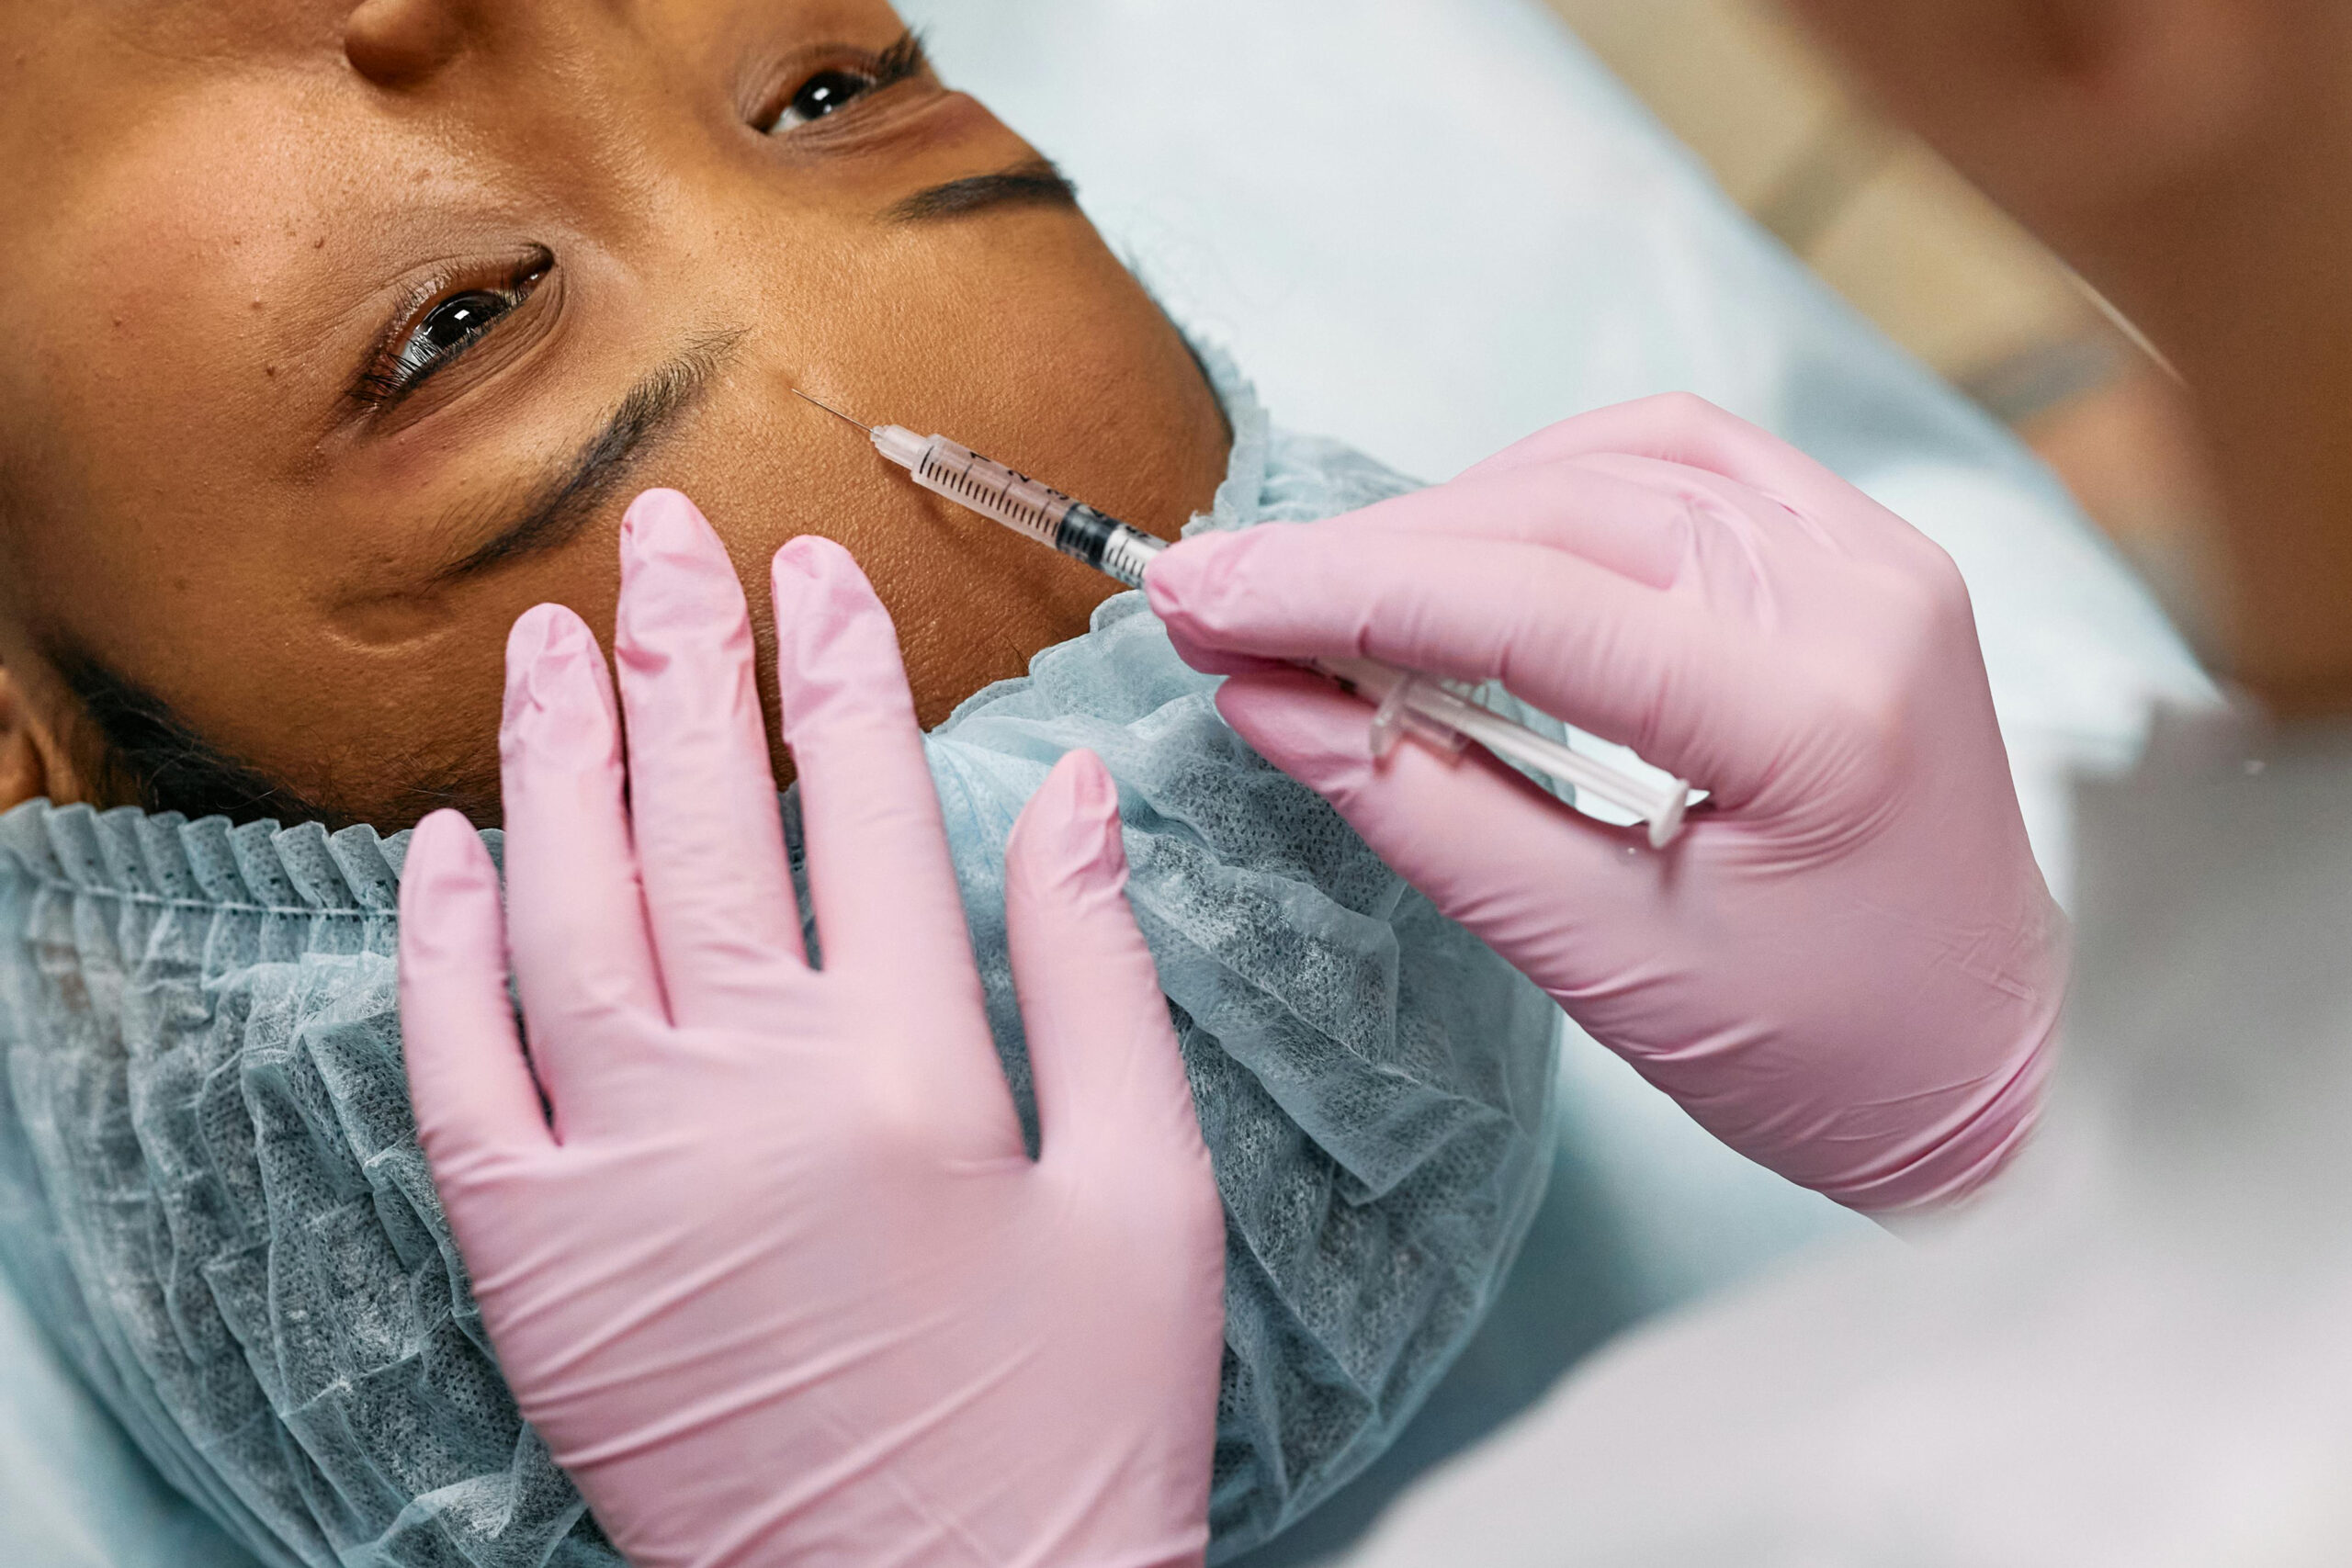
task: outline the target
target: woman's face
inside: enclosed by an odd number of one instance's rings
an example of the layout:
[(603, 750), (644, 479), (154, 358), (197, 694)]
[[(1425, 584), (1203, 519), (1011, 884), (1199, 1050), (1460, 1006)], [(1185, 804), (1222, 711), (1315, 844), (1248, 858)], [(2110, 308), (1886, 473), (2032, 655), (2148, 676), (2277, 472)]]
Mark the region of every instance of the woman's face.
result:
[[(38, 755), (33, 784), (63, 799), (182, 794), (187, 806), (399, 824), (447, 801), (493, 819), (502, 643), (521, 610), (555, 600), (610, 626), (618, 513), (640, 489), (673, 484), (698, 499), (752, 582), (786, 538), (820, 532), (853, 549), (896, 615), (924, 719), (1079, 629), (1108, 585), (910, 487), (852, 430), (790, 396), (802, 387), (865, 419), (944, 432), (1164, 533), (1209, 502), (1226, 460), (1220, 413), (1182, 341), (1026, 146), (976, 102), (940, 85), (882, 0), (0, 0), (0, 160), (15, 193), (0, 220), (0, 503), (9, 508), (0, 641), (19, 755)], [(101, 764), (102, 734), (135, 765)]]

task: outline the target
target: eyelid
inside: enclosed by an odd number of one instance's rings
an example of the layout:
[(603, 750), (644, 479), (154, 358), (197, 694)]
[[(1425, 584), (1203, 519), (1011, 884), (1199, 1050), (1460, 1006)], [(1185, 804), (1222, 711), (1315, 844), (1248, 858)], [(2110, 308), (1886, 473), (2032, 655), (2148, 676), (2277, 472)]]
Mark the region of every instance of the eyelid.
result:
[[(554, 255), (544, 247), (533, 247), (525, 256), (502, 263), (476, 263), (446, 270), (412, 289), (368, 352), (348, 394), (354, 401), (374, 412), (387, 411), (495, 334), (534, 297), (554, 270)], [(435, 310), (451, 300), (474, 292), (519, 295), (514, 306), (462, 344), (413, 369), (401, 367), (401, 357)]]
[(928, 76), (933, 70), (920, 33), (910, 31), (880, 51), (844, 43), (829, 43), (796, 51), (771, 64), (758, 79), (762, 85), (752, 96), (745, 117), (748, 124), (763, 137), (786, 133), (773, 130), (802, 86), (825, 71), (844, 70), (867, 77), (873, 85), (870, 90), (818, 125), (857, 111), (867, 100), (894, 86)]

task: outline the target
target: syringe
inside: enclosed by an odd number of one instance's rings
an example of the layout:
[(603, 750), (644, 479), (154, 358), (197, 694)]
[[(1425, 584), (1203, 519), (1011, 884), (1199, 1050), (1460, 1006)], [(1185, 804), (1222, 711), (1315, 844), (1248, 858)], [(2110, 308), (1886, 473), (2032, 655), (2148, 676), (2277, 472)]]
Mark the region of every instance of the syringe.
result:
[[(1475, 703), (1433, 678), (1366, 659), (1310, 660), (1306, 666), (1373, 705), (1372, 750), (1384, 758), (1409, 733), (1453, 755), (1473, 739), (1498, 755), (1637, 817), (1647, 824), (1651, 845), (1663, 849), (1680, 833), (1691, 791), (1682, 779), (1651, 784)], [(881, 456), (909, 471), (918, 484), (1136, 589), (1142, 588), (1147, 567), (1170, 545), (941, 435), (922, 436), (900, 426), (869, 426), (805, 392), (795, 394), (866, 433)]]

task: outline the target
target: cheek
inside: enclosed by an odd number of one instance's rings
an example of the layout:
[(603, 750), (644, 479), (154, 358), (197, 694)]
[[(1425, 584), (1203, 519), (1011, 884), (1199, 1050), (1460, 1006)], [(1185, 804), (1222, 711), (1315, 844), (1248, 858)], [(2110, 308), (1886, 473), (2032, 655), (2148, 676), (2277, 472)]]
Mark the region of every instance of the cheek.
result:
[(763, 626), (769, 557), (787, 539), (808, 532), (837, 539), (855, 556), (895, 617), (922, 717), (935, 724), (980, 686), (1023, 673), (1038, 650), (1080, 634), (1114, 583), (925, 492), (876, 455), (865, 435), (792, 395), (800, 387), (862, 418), (946, 434), (1167, 537), (1210, 503), (1226, 470), (1227, 441), (1219, 411), (1181, 337), (1083, 220), (1056, 212), (1002, 212), (931, 230), (892, 231), (820, 261), (801, 253), (738, 274), (742, 305), (760, 322), (689, 443), (662, 455), (657, 479), (694, 495), (729, 543)]
[[(796, 384), (835, 396), (855, 412), (953, 434), (1165, 536), (1209, 502), (1225, 468), (1226, 439), (1212, 399), (1175, 332), (1083, 224), (1054, 214), (1005, 214), (896, 241), (870, 255), (859, 282), (760, 270), (736, 276), (741, 313), (759, 324), (685, 431), (642, 468), (631, 489), (673, 485), (695, 498), (725, 541), (745, 588), (761, 651), (760, 684), (774, 725), (769, 563), (777, 547), (803, 533), (832, 537), (853, 551), (894, 617), (921, 719), (933, 726), (981, 686), (1023, 673), (1038, 650), (1081, 633), (1112, 583), (917, 489), (854, 432), (791, 396)], [(493, 815), (505, 637), (515, 617), (537, 603), (561, 603), (580, 613), (608, 649), (618, 587), (618, 498), (591, 532), (557, 558), (526, 563), (441, 606), (409, 636), (338, 635), (302, 615), (300, 594), (243, 593), (232, 626), (162, 650), (185, 673), (191, 711), (218, 739), (297, 785), (392, 828), (430, 808), (432, 791), (469, 792)], [(808, 288), (824, 280), (821, 309)]]
[(298, 659), (283, 672), (247, 665), (251, 679), (230, 695), (254, 740), (239, 749), (304, 793), (390, 832), (443, 806), (454, 806), (484, 823), (495, 821), (498, 784), (497, 732), (503, 702), (504, 639), (512, 616), (487, 611), (419, 656), (396, 661), (355, 658), (331, 649)]
[(920, 331), (899, 326), (841, 346), (837, 361), (846, 372), (873, 385), (877, 402), (910, 411), (891, 417), (936, 428), (1150, 530), (1170, 536), (1211, 502), (1225, 468), (1227, 442), (1216, 404), (1182, 339), (1158, 307), (1082, 220), (1052, 213), (1002, 213), (907, 241), (880, 258), (888, 274), (873, 285), (880, 297), (922, 303)]
[(806, 534), (834, 539), (851, 551), (893, 617), (920, 717), (928, 726), (943, 721), (965, 697), (992, 682), (1021, 675), (1035, 652), (1082, 632), (1094, 607), (1116, 589), (1107, 580), (1017, 538), (992, 523), (932, 497), (878, 457), (856, 431), (797, 416), (797, 399), (786, 409), (749, 405), (712, 420), (693, 446), (665, 454), (649, 481), (673, 485), (695, 498), (726, 545), (744, 587), (761, 651), (762, 692), (773, 709), (771, 561), (783, 544)]
[(392, 831), (447, 804), (488, 825), (498, 820), (498, 731), (503, 705), (505, 641), (515, 618), (537, 604), (560, 603), (577, 610), (609, 648), (618, 583), (616, 521), (560, 557), (521, 565), (506, 577), (479, 585), (445, 603), (432, 632), (394, 646), (368, 646), (282, 604), (252, 617), (231, 637), (187, 641), (166, 694), (213, 742), (345, 815)]

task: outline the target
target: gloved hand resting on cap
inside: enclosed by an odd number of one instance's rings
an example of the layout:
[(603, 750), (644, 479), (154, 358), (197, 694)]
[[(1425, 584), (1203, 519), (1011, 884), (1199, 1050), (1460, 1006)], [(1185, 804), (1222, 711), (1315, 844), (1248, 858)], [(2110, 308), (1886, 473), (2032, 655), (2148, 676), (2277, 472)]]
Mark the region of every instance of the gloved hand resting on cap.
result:
[[(2033, 1122), (2064, 982), (2064, 924), (2033, 860), (2007, 763), (1965, 588), (1952, 562), (1925, 536), (1798, 451), (1696, 399), (1678, 395), (1605, 411), (1556, 425), (1446, 485), (1327, 522), (1193, 538), (1153, 565), (1149, 598), (1191, 662), (1234, 674), (1218, 699), (1227, 719), (1268, 759), (1328, 796), (1386, 861), (1554, 995), (1570, 1015), (1731, 1146), (1793, 1180), (1870, 1213), (1924, 1207), (1968, 1194), (2003, 1166)], [(1364, 705), (1273, 661), (1363, 655), (1464, 682), (1501, 681), (1518, 697), (1713, 792), (1668, 850), (1572, 813), (1483, 753), (1453, 763), (1418, 745), (1373, 760)]]
[[(1035, 1076), (1043, 1151), (1032, 1161), (995, 1051), (892, 624), (848, 555), (814, 537), (786, 545), (774, 565), (782, 711), (801, 778), (823, 967), (807, 961), (755, 685), (744, 596), (719, 541), (684, 496), (652, 491), (628, 514), (616, 641), (628, 766), (604, 658), (576, 615), (546, 605), (514, 626), (503, 735), (507, 897), (473, 829), (447, 813), (420, 828), (402, 876), (401, 1002), (420, 1134), (503, 1370), (527, 1416), (637, 1568), (709, 1564), (1190, 1563), (1204, 1558), (1223, 1325), (1224, 1216), (1152, 960), (1128, 911), (1114, 789), (1092, 755), (1068, 757), (1023, 815), (1008, 851), (1007, 920)], [(530, 1038), (526, 1063), (506, 992), (509, 949)]]

